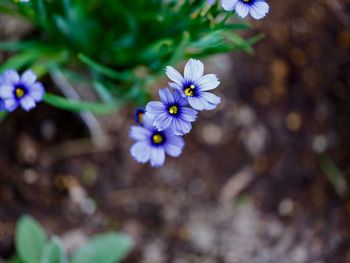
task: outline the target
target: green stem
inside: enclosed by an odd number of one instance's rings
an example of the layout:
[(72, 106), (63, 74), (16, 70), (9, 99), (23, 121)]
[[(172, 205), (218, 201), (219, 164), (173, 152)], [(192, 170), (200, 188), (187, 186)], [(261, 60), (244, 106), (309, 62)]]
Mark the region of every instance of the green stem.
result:
[(77, 101), (73, 100), (69, 100), (63, 97), (55, 95), (47, 92), (44, 98), (44, 101), (52, 106), (62, 109), (75, 112), (86, 111), (90, 111), (99, 114), (107, 114), (112, 112), (116, 110), (116, 109), (119, 105), (120, 104), (116, 102), (108, 104), (107, 104), (88, 102)]

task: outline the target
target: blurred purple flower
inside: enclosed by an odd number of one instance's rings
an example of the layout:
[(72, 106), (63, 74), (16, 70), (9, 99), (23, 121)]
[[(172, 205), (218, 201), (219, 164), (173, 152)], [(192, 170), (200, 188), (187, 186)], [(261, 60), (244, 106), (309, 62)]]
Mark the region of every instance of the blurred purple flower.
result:
[(2, 112), (6, 111), (5, 105), (3, 100), (0, 98), (0, 112)]
[(143, 108), (137, 108), (134, 113), (134, 119), (137, 124), (142, 125), (143, 121), (143, 118), (145, 113), (145, 109)]
[(211, 5), (212, 5), (217, 1), (215, 0), (208, 0), (208, 4)]
[(129, 136), (137, 142), (131, 147), (131, 154), (133, 158), (137, 161), (141, 163), (145, 163), (149, 161), (153, 167), (158, 167), (163, 165), (165, 161), (165, 153), (171, 156), (176, 157), (180, 155), (185, 144), (183, 139), (181, 137), (174, 135), (171, 129), (166, 129), (162, 131), (158, 131), (153, 125), (153, 121), (148, 118), (144, 115), (143, 122), (143, 126), (131, 126)]
[(169, 127), (171, 128), (175, 135), (183, 135), (189, 133), (192, 127), (191, 122), (195, 121), (197, 117), (197, 111), (185, 106), (188, 104), (187, 100), (181, 96), (180, 92), (176, 90), (173, 94), (169, 89), (164, 89), (159, 91), (161, 101), (152, 101), (147, 104), (146, 109), (146, 114), (149, 118), (154, 120), (153, 125), (160, 131), (161, 131)]
[(26, 112), (34, 108), (38, 102), (42, 101), (45, 93), (44, 87), (41, 82), (36, 82), (36, 75), (32, 71), (28, 70), (24, 72), (21, 76), (14, 70), (8, 70), (1, 76), (0, 81), (0, 97), (4, 102), (6, 110), (11, 112), (16, 109), (20, 105)]
[(215, 74), (211, 74), (203, 75), (204, 69), (203, 63), (201, 61), (194, 59), (190, 59), (187, 63), (184, 70), (184, 77), (176, 70), (173, 67), (169, 66), (166, 67), (166, 74), (173, 82), (168, 85), (175, 90), (179, 91), (183, 97), (187, 97), (189, 103), (192, 108), (198, 110), (210, 110), (215, 108), (222, 101), (219, 97), (206, 91), (215, 89), (220, 83), (217, 78)]
[(249, 13), (253, 18), (257, 19), (260, 19), (266, 16), (266, 15), (269, 11), (269, 7), (268, 3), (264, 0), (222, 0), (221, 4), (224, 9), (228, 11), (235, 11), (240, 18), (245, 18)]

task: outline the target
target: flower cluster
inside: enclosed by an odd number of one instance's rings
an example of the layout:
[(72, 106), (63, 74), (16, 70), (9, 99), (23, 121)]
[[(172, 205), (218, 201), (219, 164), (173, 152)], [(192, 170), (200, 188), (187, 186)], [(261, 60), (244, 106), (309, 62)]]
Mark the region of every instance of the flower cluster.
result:
[(257, 19), (261, 19), (266, 16), (266, 15), (269, 11), (269, 7), (268, 3), (264, 0), (222, 0), (221, 4), (223, 8), (227, 11), (235, 11), (240, 18), (245, 18), (249, 13), (253, 18)]
[(0, 75), (0, 111), (7, 111), (11, 112), (15, 110), (19, 106), (25, 110), (25, 111), (29, 111), (35, 107), (38, 102), (42, 101), (45, 93), (45, 90), (42, 83), (36, 81), (37, 76), (30, 70), (25, 71), (21, 76), (14, 70), (9, 70)]
[(165, 153), (176, 158), (180, 155), (185, 144), (181, 136), (189, 133), (192, 128), (192, 123), (197, 119), (198, 111), (214, 109), (221, 102), (220, 98), (209, 91), (215, 89), (220, 83), (215, 74), (208, 74), (204, 75), (204, 67), (201, 61), (194, 59), (190, 59), (185, 66), (184, 72), (183, 76), (176, 70), (170, 66), (166, 67), (166, 74), (171, 81), (167, 84), (171, 87), (159, 90), (160, 101), (152, 101), (147, 104), (145, 110), (141, 109), (136, 110), (135, 119), (139, 125), (130, 127), (130, 137), (136, 141), (131, 150), (131, 154), (136, 161), (143, 163), (150, 162), (152, 166), (158, 167), (164, 164), (165, 160)]

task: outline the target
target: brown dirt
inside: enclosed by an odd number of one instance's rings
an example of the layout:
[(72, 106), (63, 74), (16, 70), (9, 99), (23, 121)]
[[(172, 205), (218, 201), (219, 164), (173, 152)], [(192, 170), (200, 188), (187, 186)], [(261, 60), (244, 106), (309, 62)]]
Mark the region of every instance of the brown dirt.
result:
[(349, 82), (350, 70), (349, 50), (350, 46), (349, 3), (338, 1), (271, 0), (271, 14), (264, 20), (255, 23), (257, 32), (265, 32), (266, 38), (258, 44), (254, 55), (235, 54), (230, 57), (219, 57), (208, 61), (215, 70), (221, 72), (222, 86), (218, 91), (224, 99), (219, 109), (214, 112), (202, 114), (193, 131), (186, 139), (187, 144), (183, 155), (177, 159), (169, 159), (163, 168), (157, 169), (135, 163), (129, 155), (128, 127), (132, 124), (132, 108), (126, 108), (113, 115), (99, 118), (102, 126), (108, 135), (109, 143), (94, 148), (87, 138), (88, 132), (77, 116), (42, 105), (28, 114), (19, 111), (14, 113), (1, 124), (0, 165), (0, 257), (9, 257), (13, 252), (13, 230), (16, 219), (22, 214), (30, 214), (40, 220), (49, 232), (61, 235), (84, 233), (88, 235), (112, 229), (128, 231), (134, 238), (138, 246), (126, 262), (160, 263), (165, 262), (228, 262), (286, 263), (293, 262), (350, 262), (350, 226), (349, 221), (350, 205), (349, 192), (334, 187), (320, 167), (327, 160), (333, 160), (348, 184), (350, 180), (350, 142), (349, 138), (350, 96)]

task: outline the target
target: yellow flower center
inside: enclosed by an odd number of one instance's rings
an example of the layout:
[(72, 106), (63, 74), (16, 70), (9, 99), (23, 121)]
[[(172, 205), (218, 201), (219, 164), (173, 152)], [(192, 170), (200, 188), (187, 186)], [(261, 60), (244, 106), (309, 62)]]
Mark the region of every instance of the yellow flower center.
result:
[(143, 116), (144, 113), (143, 112), (139, 112), (137, 115), (137, 118), (140, 124), (141, 122), (142, 124)]
[(178, 107), (175, 105), (174, 105), (170, 107), (168, 111), (169, 111), (170, 114), (174, 115), (178, 113)]
[(152, 138), (152, 139), (155, 144), (159, 144), (163, 142), (163, 137), (159, 134), (154, 134)]
[(184, 94), (185, 92), (186, 96), (194, 96), (194, 93), (195, 85), (191, 84), (190, 86), (184, 89)]
[(24, 89), (22, 88), (16, 88), (15, 91), (16, 97), (19, 98), (23, 97), (25, 93)]

